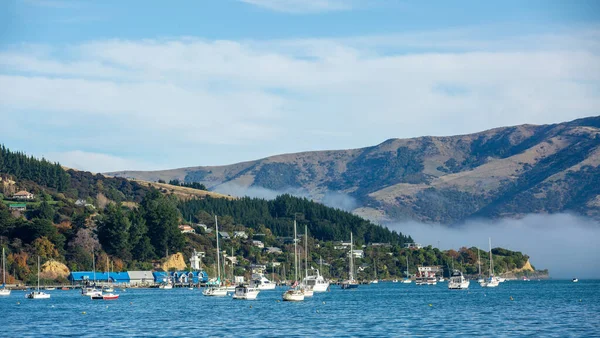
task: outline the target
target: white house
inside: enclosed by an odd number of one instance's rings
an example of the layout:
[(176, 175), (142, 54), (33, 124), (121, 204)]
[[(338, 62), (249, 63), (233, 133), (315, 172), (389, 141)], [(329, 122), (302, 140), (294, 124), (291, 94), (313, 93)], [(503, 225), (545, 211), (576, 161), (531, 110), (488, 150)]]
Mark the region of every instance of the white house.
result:
[(363, 250), (353, 250), (352, 252), (354, 256), (354, 258), (362, 258), (364, 257), (364, 253)]
[(13, 194), (12, 198), (16, 200), (32, 200), (34, 199), (34, 195), (33, 194), (23, 190)]
[(247, 239), (248, 237), (248, 235), (243, 231), (234, 231), (233, 235), (235, 239), (236, 238)]
[(195, 228), (194, 230), (191, 226), (187, 225), (183, 224), (185, 225), (179, 225), (179, 230), (180, 228), (181, 233), (195, 233)]
[(263, 247), (264, 249), (264, 243), (261, 241), (257, 240), (253, 240), (252, 242), (253, 246), (255, 246), (262, 249)]
[(220, 233), (219, 231), (219, 235), (220, 235), (222, 239), (227, 240), (229, 240), (231, 238), (228, 232), (221, 231)]
[(405, 248), (414, 249), (412, 250), (417, 250), (422, 248), (422, 245), (418, 243), (406, 243), (405, 246)]
[(276, 254), (281, 254), (283, 250), (277, 247), (269, 247), (265, 248), (265, 250), (267, 253)]

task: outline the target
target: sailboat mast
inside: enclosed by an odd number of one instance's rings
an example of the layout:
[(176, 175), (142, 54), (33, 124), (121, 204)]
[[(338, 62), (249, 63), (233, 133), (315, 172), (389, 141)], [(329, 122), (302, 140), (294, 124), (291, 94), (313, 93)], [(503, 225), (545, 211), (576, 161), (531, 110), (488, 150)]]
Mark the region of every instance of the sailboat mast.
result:
[(489, 238), (489, 245), (490, 263), (490, 269), (489, 273), (491, 278), (494, 274), (493, 269), (493, 261), (491, 245), (491, 238)]
[(220, 273), (220, 256), (219, 243), (218, 236), (219, 238), (218, 226), (217, 215), (215, 215), (215, 225), (216, 239), (216, 243), (217, 249), (216, 247), (217, 255), (217, 279), (219, 282), (219, 286), (221, 282)]
[(96, 285), (96, 279), (95, 264), (95, 253), (93, 250), (93, 267), (94, 283), (94, 288)]
[(297, 240), (296, 242), (297, 235), (296, 224), (296, 220), (294, 220), (294, 254), (295, 272), (295, 277), (294, 281), (297, 281), (298, 279), (298, 269), (297, 250)]
[(478, 265), (479, 275), (481, 278), (481, 271), (480, 256), (480, 251), (478, 248)]
[(305, 278), (309, 277), (308, 276), (308, 263), (307, 246), (307, 239), (308, 237), (307, 226), (305, 223)]
[(39, 293), (40, 285), (40, 256), (38, 256), (38, 277), (37, 290)]
[(354, 280), (353, 272), (354, 268), (353, 267), (353, 235), (351, 231), (351, 235), (350, 252), (350, 265), (349, 276), (349, 280)]
[(2, 248), (2, 252), (3, 268), (2, 266), (3, 272), (3, 287), (5, 284), (5, 274), (6, 270), (5, 257), (5, 250), (6, 249)]

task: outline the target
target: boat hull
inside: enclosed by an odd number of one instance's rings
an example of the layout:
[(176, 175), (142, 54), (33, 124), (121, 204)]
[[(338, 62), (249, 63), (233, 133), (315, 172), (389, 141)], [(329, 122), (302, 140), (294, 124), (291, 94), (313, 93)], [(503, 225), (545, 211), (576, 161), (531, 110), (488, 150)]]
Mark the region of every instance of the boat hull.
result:
[(10, 296), (11, 292), (11, 290), (9, 289), (0, 289), (0, 296)]
[(220, 297), (224, 297), (227, 296), (227, 289), (223, 287), (218, 287), (216, 288), (212, 287), (214, 288), (209, 288), (205, 290), (202, 292), (204, 296)]
[(286, 301), (304, 301), (305, 296), (303, 292), (295, 290), (287, 290), (283, 295), (283, 300)]
[(49, 299), (50, 297), (50, 295), (43, 292), (36, 292), (34, 291), (26, 296), (27, 299)]
[(345, 282), (341, 284), (341, 288), (344, 289), (354, 289), (358, 288), (358, 283), (352, 282)]

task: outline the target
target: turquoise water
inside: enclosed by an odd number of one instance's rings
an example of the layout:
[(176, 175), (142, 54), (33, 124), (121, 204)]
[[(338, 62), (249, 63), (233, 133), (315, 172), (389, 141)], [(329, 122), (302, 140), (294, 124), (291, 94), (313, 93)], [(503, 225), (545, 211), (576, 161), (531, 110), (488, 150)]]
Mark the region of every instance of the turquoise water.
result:
[(483, 289), (472, 282), (470, 290), (448, 290), (445, 282), (434, 286), (421, 286), (382, 282), (374, 285), (361, 285), (357, 290), (347, 291), (333, 285), (330, 292), (317, 294), (301, 303), (280, 302), (283, 290), (262, 291), (256, 301), (236, 301), (229, 298), (203, 297), (200, 290), (178, 289), (169, 290), (151, 289), (128, 289), (115, 301), (94, 301), (79, 295), (79, 291), (49, 291), (53, 297), (49, 300), (27, 300), (23, 291), (13, 291), (11, 296), (0, 298), (0, 337), (75, 336), (79, 337), (140, 336), (186, 337), (191, 336), (421, 336), (552, 336), (557, 337), (580, 336), (585, 337), (600, 336), (600, 281), (582, 281), (578, 283), (567, 281), (508, 281), (493, 289)]

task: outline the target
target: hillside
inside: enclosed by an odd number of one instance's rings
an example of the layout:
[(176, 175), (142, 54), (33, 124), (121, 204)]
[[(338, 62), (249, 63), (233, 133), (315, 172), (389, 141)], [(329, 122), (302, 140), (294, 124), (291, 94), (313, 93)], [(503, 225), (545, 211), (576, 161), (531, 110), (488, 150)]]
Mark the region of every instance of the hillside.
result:
[(568, 211), (600, 219), (600, 117), (590, 117), (563, 123), (548, 125), (526, 125), (498, 128), (474, 134), (445, 137), (423, 137), (408, 139), (390, 139), (376, 146), (349, 150), (308, 152), (274, 156), (259, 160), (223, 166), (185, 168), (151, 172), (131, 171), (109, 173), (115, 176), (152, 181), (178, 179), (185, 182), (200, 182), (213, 191), (228, 191), (231, 186), (246, 188), (258, 187), (279, 191), (297, 192), (319, 201), (332, 192), (345, 194), (354, 198), (359, 206), (353, 212), (372, 219), (413, 219), (430, 222), (451, 223), (474, 217), (516, 217), (529, 213), (552, 213)]

